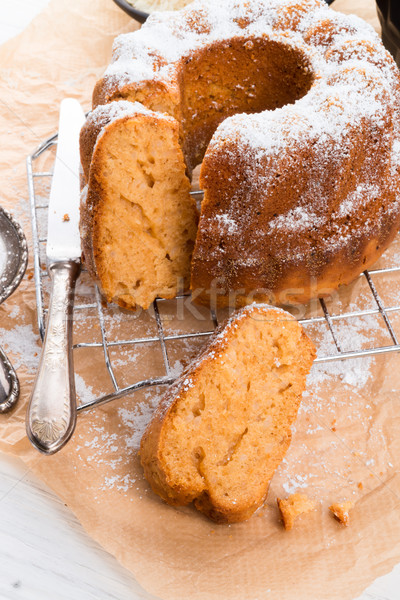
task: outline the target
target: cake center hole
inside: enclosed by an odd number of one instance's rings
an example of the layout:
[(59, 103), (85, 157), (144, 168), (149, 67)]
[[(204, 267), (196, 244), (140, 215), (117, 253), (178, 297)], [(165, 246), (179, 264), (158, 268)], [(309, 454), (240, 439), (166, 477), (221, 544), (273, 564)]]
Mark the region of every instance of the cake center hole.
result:
[(247, 40), (243, 38), (235, 38), (224, 44), (217, 42), (198, 52), (195, 57), (190, 57), (185, 60), (180, 79), (180, 85), (182, 100), (182, 123), (184, 138), (184, 153), (190, 171), (203, 160), (205, 151), (214, 132), (220, 123), (228, 117), (238, 113), (254, 113), (275, 109), (294, 102), (305, 95), (311, 87), (314, 77), (308, 58), (300, 51), (280, 41), (262, 38)]

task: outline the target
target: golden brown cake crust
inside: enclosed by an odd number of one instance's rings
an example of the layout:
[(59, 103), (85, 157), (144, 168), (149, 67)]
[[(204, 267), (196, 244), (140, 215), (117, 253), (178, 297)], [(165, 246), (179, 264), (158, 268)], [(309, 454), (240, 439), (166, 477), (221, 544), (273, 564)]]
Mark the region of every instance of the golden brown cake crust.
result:
[[(113, 119), (111, 111), (103, 111), (95, 118), (90, 114), (80, 132), (80, 157), (86, 183), (89, 179), (90, 166), (94, 149), (99, 135), (103, 128), (105, 128)], [(123, 118), (128, 118), (127, 116)]]
[(185, 505), (193, 501), (196, 508), (217, 522), (233, 522), (245, 520), (262, 504), (268, 491), (269, 481), (288, 448), (291, 438), (290, 426), (295, 419), (308, 372), (315, 356), (315, 348), (298, 323), (290, 314), (268, 306), (254, 304), (239, 311), (215, 333), (197, 359), (166, 392), (142, 438), (140, 455), (145, 475), (155, 493), (171, 505)]

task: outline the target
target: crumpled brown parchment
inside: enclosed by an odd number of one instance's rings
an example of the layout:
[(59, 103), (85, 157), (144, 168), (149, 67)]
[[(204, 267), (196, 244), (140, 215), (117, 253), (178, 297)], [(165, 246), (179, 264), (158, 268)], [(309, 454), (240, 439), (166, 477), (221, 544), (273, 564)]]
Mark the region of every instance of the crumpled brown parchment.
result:
[[(55, 456), (44, 457), (30, 447), (25, 435), (24, 422), (26, 404), (35, 374), (40, 347), (36, 324), (34, 288), (31, 266), (18, 291), (0, 307), (0, 341), (17, 368), (22, 388), (20, 404), (11, 415), (1, 416), (0, 449), (18, 456), (70, 506), (90, 535), (127, 567), (149, 594), (165, 599), (295, 600), (353, 599), (376, 577), (389, 571), (400, 559), (400, 396), (399, 355), (388, 355), (314, 366), (295, 428), (291, 448), (274, 477), (265, 507), (246, 523), (217, 527), (190, 508), (177, 509), (166, 506), (150, 490), (143, 477), (137, 453), (141, 433), (163, 389), (145, 390), (79, 416), (77, 431), (68, 446)], [(59, 101), (66, 96), (76, 97), (88, 110), (93, 86), (107, 64), (113, 37), (137, 26), (109, 0), (55, 0), (23, 33), (0, 48), (0, 163), (2, 175), (0, 203), (14, 214), (30, 237), (29, 212), (24, 159), (26, 155), (57, 128)], [(162, 356), (158, 343), (116, 348), (111, 357), (121, 385), (162, 373)], [(81, 401), (112, 391), (101, 348), (75, 350), (78, 395)], [(351, 320), (334, 321), (342, 348), (352, 350), (391, 343), (380, 315), (373, 314)], [(105, 317), (109, 340), (152, 335), (157, 331), (153, 314), (137, 317), (110, 307)], [(319, 501), (317, 510), (301, 519), (290, 533), (283, 530), (276, 507), (276, 495), (283, 497), (298, 490)], [(376, 308), (365, 280), (361, 278), (330, 302), (331, 313)], [(95, 314), (76, 314), (74, 329), (75, 342), (101, 339)], [(374, 275), (374, 282), (387, 306), (399, 304), (400, 276)], [(178, 370), (199, 350), (199, 342), (174, 342), (168, 348), (173, 367)], [(336, 7), (348, 12), (353, 11), (378, 25), (373, 0), (337, 0)], [(187, 313), (185, 321), (177, 320), (172, 304), (164, 303), (161, 314), (167, 330), (195, 330), (200, 324)], [(344, 500), (354, 500), (350, 528), (341, 527), (328, 512), (328, 504)], [(325, 325), (307, 327), (322, 352), (332, 352), (332, 343)], [(400, 262), (400, 243), (398, 239), (379, 262), (380, 266), (394, 266)], [(396, 311), (389, 313), (395, 332), (399, 335), (400, 313)], [(81, 281), (81, 293), (91, 296), (91, 282)], [(48, 184), (38, 181), (38, 194), (47, 197)], [(199, 326), (205, 330), (209, 324), (204, 319)]]

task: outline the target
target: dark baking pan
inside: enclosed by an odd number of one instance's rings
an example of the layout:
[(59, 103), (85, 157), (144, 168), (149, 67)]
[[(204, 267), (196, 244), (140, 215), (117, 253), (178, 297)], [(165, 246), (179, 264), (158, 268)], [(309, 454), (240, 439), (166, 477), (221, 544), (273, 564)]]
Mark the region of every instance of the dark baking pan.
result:
[(144, 23), (149, 15), (149, 14), (136, 9), (130, 4), (125, 0), (113, 0), (115, 4), (117, 4), (123, 11), (136, 20), (141, 23)]
[(400, 4), (399, 0), (377, 0), (377, 9), (378, 15), (382, 28), (382, 40), (385, 46), (394, 57), (398, 66), (400, 67)]

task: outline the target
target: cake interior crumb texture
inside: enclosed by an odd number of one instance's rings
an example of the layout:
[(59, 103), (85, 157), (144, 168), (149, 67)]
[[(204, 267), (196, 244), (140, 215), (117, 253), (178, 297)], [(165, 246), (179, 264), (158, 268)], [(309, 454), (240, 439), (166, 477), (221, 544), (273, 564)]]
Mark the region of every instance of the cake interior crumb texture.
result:
[(221, 522), (233, 522), (247, 519), (264, 501), (272, 475), (286, 452), (291, 440), (291, 426), (296, 418), (306, 378), (315, 354), (313, 346), (298, 323), (287, 313), (258, 305), (253, 305), (237, 313), (206, 347), (200, 356), (167, 392), (146, 431), (141, 443), (141, 459), (146, 476), (155, 492), (170, 504), (184, 505), (194, 501), (196, 507), (214, 520)]
[[(197, 213), (195, 203), (189, 195), (190, 184), (186, 175), (179, 146), (177, 128), (172, 119), (164, 118), (148, 111), (137, 111), (137, 105), (122, 102), (115, 108), (118, 118), (112, 119), (112, 111), (106, 109), (101, 112), (107, 113), (110, 121), (97, 138), (91, 161), (88, 194), (81, 208), (82, 217), (83, 247), (86, 262), (90, 262), (91, 255), (95, 263), (102, 290), (108, 301), (113, 301), (124, 307), (134, 307), (138, 305), (146, 309), (156, 297), (172, 298), (189, 287), (190, 263), (196, 233)], [(132, 114), (127, 113), (126, 105), (132, 107)], [(85, 241), (90, 237), (90, 244)]]

